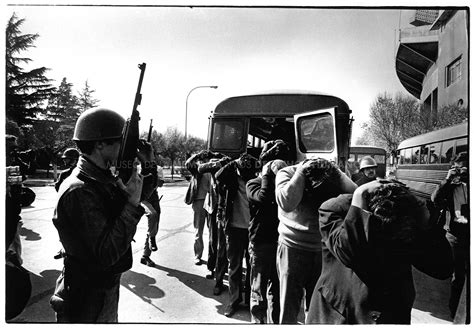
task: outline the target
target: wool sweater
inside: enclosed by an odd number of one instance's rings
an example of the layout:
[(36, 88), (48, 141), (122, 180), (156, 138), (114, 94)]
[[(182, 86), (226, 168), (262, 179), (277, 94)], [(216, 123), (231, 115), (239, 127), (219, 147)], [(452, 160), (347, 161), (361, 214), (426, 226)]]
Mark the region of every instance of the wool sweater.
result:
[(283, 168), (276, 174), (276, 184), (275, 195), (278, 206), (278, 216), (280, 223), (278, 227), (279, 237), (279, 242), (284, 244), (289, 247), (315, 252), (321, 252), (321, 235), (319, 231), (318, 209), (320, 204), (311, 199), (309, 194), (305, 192), (306, 178), (302, 172), (298, 169), (298, 165), (294, 165)]

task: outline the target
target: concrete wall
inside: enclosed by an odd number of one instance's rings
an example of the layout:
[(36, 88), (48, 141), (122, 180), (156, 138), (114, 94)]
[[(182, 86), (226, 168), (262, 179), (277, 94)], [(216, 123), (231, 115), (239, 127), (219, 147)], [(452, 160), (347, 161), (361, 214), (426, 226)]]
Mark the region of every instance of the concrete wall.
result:
[[(438, 60), (429, 69), (423, 82), (423, 89), (420, 96), (420, 101), (425, 102), (434, 90), (438, 87), (438, 108), (446, 105), (455, 103), (462, 98), (464, 107), (468, 105), (468, 46), (466, 22), (467, 20), (467, 11), (458, 11), (439, 31)], [(460, 56), (462, 56), (462, 63), (461, 65), (462, 75), (461, 79), (448, 87), (446, 85), (446, 67)]]
[[(465, 10), (461, 11), (457, 11), (453, 17), (441, 29), (439, 37), (439, 48), (437, 65), (438, 67), (438, 107), (455, 103), (462, 98), (465, 106), (467, 106), (468, 100), (468, 50), (467, 27), (466, 23), (468, 18)], [(462, 56), (462, 62), (461, 66), (462, 78), (446, 88), (446, 67), (460, 56)]]

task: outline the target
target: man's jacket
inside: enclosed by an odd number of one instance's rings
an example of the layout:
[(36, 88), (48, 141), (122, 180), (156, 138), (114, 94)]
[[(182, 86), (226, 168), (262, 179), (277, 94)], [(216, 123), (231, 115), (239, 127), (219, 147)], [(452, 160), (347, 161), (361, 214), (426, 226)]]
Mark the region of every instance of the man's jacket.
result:
[(278, 229), (279, 222), (278, 215), (278, 206), (275, 199), (275, 174), (272, 172), (259, 177), (249, 180), (246, 187), (251, 217), (249, 225), (249, 241), (256, 243), (277, 243), (279, 234)]
[(131, 242), (136, 231), (136, 226), (144, 212), (142, 206), (135, 206), (127, 201), (127, 194), (116, 185), (116, 181), (109, 170), (101, 169), (85, 157), (80, 157), (78, 164), (71, 174), (61, 185), (59, 189), (57, 206), (54, 213), (53, 222), (57, 230), (66, 255), (65, 267), (75, 267), (85, 275), (106, 278), (111, 275), (124, 272), (132, 267), (132, 257)]
[[(444, 216), (443, 220), (445, 220), (444, 229), (460, 239), (469, 240), (469, 224), (460, 224), (454, 221), (454, 218), (456, 218), (453, 194), (455, 189), (457, 185), (450, 182), (445, 179), (440, 184), (433, 193), (431, 198), (436, 208), (444, 210)], [(445, 212), (448, 211), (449, 215), (447, 217)]]
[(234, 160), (220, 169), (215, 175), (217, 182), (220, 187), (220, 192), (221, 196), (219, 197), (217, 219), (224, 223), (224, 231), (227, 231), (228, 224), (232, 219), (233, 209), (233, 205), (236, 195), (238, 191), (238, 181), (237, 164)]

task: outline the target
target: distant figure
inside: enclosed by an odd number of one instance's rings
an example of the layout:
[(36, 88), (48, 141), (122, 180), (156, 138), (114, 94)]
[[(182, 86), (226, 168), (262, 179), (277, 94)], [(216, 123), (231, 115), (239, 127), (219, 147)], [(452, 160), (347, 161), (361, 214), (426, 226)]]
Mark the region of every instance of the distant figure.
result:
[(194, 261), (195, 265), (203, 265), (202, 256), (204, 248), (203, 235), (204, 228), (206, 221), (207, 213), (204, 207), (204, 202), (209, 190), (209, 186), (211, 177), (209, 173), (202, 174), (198, 172), (198, 167), (200, 164), (208, 162), (210, 158), (210, 154), (207, 150), (203, 150), (187, 159), (185, 165), (192, 175), (185, 198), (185, 203), (191, 205), (193, 210), (193, 224), (195, 232), (194, 241)]
[(150, 197), (146, 200), (142, 201), (142, 204), (145, 208), (145, 212), (148, 221), (147, 234), (145, 241), (144, 250), (140, 262), (145, 265), (152, 267), (156, 265), (150, 258), (152, 252), (159, 250), (156, 243), (156, 236), (158, 232), (161, 213), (160, 198), (157, 191), (158, 187), (162, 187), (164, 183), (163, 168), (157, 165), (157, 182), (155, 187)]
[(354, 182), (359, 186), (372, 181), (376, 179), (376, 174), (377, 164), (375, 160), (371, 157), (370, 156), (366, 156), (361, 159), (360, 164), (360, 171), (363, 175)]
[(213, 295), (220, 295), (224, 289), (223, 280), (227, 269), (228, 263), (226, 253), (226, 245), (223, 220), (218, 218), (219, 202), (224, 202), (225, 196), (222, 192), (223, 189), (219, 186), (215, 178), (215, 173), (232, 160), (231, 158), (219, 153), (209, 152), (212, 157), (209, 162), (201, 163), (198, 167), (198, 172), (202, 174), (209, 173), (211, 176), (209, 183), (209, 190), (204, 202), (204, 208), (207, 213), (207, 221), (209, 232), (208, 256), (207, 267), (210, 273), (205, 277), (209, 279), (215, 279), (215, 286), (213, 290)]
[[(464, 152), (457, 155), (450, 170), (448, 172), (446, 177), (432, 194), (432, 200), (437, 208), (443, 209), (444, 219), (444, 228), (446, 232), (446, 236), (451, 246), (455, 265), (451, 283), (451, 294), (449, 300), (449, 308), (451, 317), (454, 318), (456, 313), (465, 281), (469, 279), (468, 273), (470, 256), (469, 252), (470, 244), (470, 230), (469, 191), (468, 154)], [(469, 311), (469, 303), (463, 303)], [(466, 295), (469, 296), (469, 290), (466, 290)], [(469, 280), (467, 286), (470, 287)], [(466, 310), (461, 311), (466, 312)]]
[(74, 148), (69, 148), (64, 151), (64, 152), (62, 156), (62, 159), (67, 168), (65, 171), (61, 172), (57, 181), (54, 186), (55, 186), (56, 191), (58, 191), (61, 184), (67, 177), (69, 177), (73, 169), (75, 168), (79, 158), (80, 154), (78, 150)]
[(4, 225), (5, 231), (5, 301), (5, 318), (7, 321), (19, 315), (25, 307), (31, 294), (31, 283), (28, 271), (21, 266), (23, 262), (22, 257), (22, 249), (19, 231), (21, 226), (22, 191), (22, 180), (20, 167), (16, 161), (17, 137), (12, 135), (6, 135), (6, 179), (5, 202), (5, 221)]
[(383, 183), (377, 180), (362, 185), (355, 190), (353, 194), (342, 194), (323, 203), (319, 209), (319, 219), (322, 241), (323, 270), (313, 293), (306, 324), (410, 324), (412, 309), (416, 294), (412, 275), (412, 265), (424, 273), (441, 280), (448, 278), (452, 271), (452, 258), (448, 242), (435, 226), (431, 224), (428, 208), (405, 187), (398, 183), (386, 181)]

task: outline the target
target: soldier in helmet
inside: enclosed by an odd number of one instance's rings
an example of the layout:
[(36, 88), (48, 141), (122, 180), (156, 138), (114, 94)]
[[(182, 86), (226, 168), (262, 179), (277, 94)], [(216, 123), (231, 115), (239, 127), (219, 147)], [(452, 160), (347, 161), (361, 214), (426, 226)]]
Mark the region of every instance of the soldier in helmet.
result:
[(359, 186), (372, 181), (376, 179), (376, 174), (377, 164), (375, 160), (371, 157), (370, 156), (366, 156), (361, 159), (360, 164), (360, 172), (364, 175), (354, 182)]
[(72, 171), (75, 167), (77, 163), (79, 156), (80, 155), (78, 150), (74, 148), (69, 148), (64, 151), (64, 152), (62, 156), (62, 159), (67, 168), (65, 171), (61, 172), (57, 181), (55, 184), (55, 188), (57, 192), (58, 191), (61, 184), (67, 177), (69, 177)]
[[(136, 231), (136, 227), (144, 212), (141, 201), (149, 196), (146, 191), (150, 190), (145, 175), (156, 173), (151, 145), (142, 140), (138, 143), (137, 158), (133, 163), (131, 178), (126, 183), (112, 174), (110, 168), (117, 163), (125, 120), (116, 112), (101, 108), (86, 110), (77, 120), (73, 138), (81, 153), (76, 167), (60, 186), (53, 221), (64, 249), (64, 268), (57, 280), (54, 295), (50, 298), (50, 303), (55, 312), (58, 322), (85, 323), (105, 323), (118, 321), (118, 308), (119, 290), (121, 274), (132, 267), (132, 257), (131, 242)], [(136, 171), (140, 160), (142, 170), (141, 174)]]

